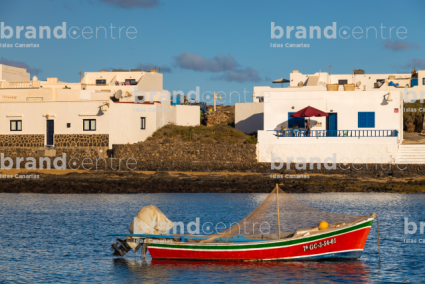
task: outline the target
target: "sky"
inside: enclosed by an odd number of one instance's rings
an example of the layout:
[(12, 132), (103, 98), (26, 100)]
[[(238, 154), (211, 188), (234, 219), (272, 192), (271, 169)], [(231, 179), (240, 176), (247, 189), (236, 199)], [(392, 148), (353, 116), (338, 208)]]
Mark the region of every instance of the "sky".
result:
[[(219, 103), (228, 104), (252, 101), (253, 86), (281, 87), (271, 81), (281, 78), (288, 78), (293, 69), (303, 73), (328, 72), (330, 65), (332, 74), (351, 74), (353, 69), (364, 69), (366, 73), (395, 73), (410, 72), (413, 68), (425, 70), (425, 20), (423, 16), (425, 1), (284, 1), (222, 0), (210, 1), (188, 0), (64, 0), (12, 1), (0, 0), (0, 64), (24, 67), (34, 76), (37, 69), (39, 79), (44, 80), (48, 77), (56, 77), (65, 82), (78, 82), (80, 78), (78, 72), (96, 72), (100, 70), (129, 69), (159, 67), (164, 75), (164, 89), (171, 91), (195, 91), (198, 86), (202, 98), (206, 98), (205, 92), (220, 92), (222, 99)], [(48, 26), (51, 30), (49, 40), (45, 31), (42, 39), (39, 32), (39, 26)], [(311, 39), (310, 26), (321, 28), (320, 39), (315, 31)], [(53, 32), (56, 26), (62, 27), (66, 34), (58, 30), (55, 37)], [(18, 39), (17, 27), (23, 27)], [(22, 44), (39, 47), (18, 47)], [(36, 29), (35, 35), (28, 26)], [(272, 43), (282, 47), (271, 47)]]

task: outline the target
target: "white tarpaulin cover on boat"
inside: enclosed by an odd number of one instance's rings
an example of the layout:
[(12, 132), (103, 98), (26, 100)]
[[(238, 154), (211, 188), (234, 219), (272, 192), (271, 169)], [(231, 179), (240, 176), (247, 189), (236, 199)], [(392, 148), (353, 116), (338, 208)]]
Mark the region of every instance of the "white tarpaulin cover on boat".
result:
[(148, 205), (150, 206), (143, 207), (138, 213), (132, 222), (129, 230), (130, 234), (164, 234), (173, 227), (173, 222), (168, 219), (157, 207), (153, 205)]

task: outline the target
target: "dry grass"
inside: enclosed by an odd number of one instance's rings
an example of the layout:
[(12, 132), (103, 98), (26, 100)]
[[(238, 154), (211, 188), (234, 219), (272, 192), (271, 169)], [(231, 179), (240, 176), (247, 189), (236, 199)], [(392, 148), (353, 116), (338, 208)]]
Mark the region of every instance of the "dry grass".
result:
[(256, 143), (256, 137), (248, 135), (240, 131), (225, 123), (208, 127), (203, 125), (197, 126), (185, 126), (167, 125), (154, 132), (152, 136), (147, 139), (148, 142), (165, 143), (184, 143), (189, 142), (205, 144), (239, 144)]
[[(159, 129), (143, 143), (186, 143), (188, 142), (206, 144), (257, 144), (257, 138), (256, 134), (248, 135), (240, 131), (235, 129), (235, 106), (231, 105), (227, 106), (218, 105), (217, 108), (217, 112), (221, 112), (227, 115), (229, 118), (226, 122), (213, 126), (206, 126), (202, 125), (198, 126), (190, 127), (185, 126), (167, 125)], [(214, 106), (207, 106), (207, 109), (212, 109)]]

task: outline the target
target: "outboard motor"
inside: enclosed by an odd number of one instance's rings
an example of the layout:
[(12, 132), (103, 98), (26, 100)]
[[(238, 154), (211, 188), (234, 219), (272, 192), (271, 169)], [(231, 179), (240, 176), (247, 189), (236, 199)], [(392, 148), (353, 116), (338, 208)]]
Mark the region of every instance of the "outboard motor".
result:
[(118, 256), (123, 256), (128, 253), (131, 249), (131, 248), (128, 244), (126, 240), (122, 240), (118, 238), (118, 240), (117, 238), (118, 243), (115, 243), (111, 245), (112, 249), (114, 249), (114, 252), (111, 254)]

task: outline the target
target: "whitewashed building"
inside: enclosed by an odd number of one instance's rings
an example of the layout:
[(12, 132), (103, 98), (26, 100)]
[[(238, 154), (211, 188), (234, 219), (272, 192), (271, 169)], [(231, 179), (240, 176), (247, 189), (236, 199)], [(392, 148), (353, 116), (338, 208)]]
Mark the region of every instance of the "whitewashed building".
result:
[[(257, 157), (260, 162), (272, 162), (273, 157), (279, 157), (286, 163), (287, 159), (293, 157), (297, 162), (297, 157), (309, 163), (311, 158), (315, 159), (312, 163), (321, 163), (330, 158), (338, 163), (403, 163), (399, 159), (399, 151), (403, 138), (403, 101), (407, 92), (406, 99), (420, 98), (425, 90), (425, 71), (415, 71), (410, 74), (365, 74), (356, 70), (356, 74), (336, 75), (330, 75), (326, 73), (316, 73), (312, 75), (305, 75), (295, 70), (290, 77), (290, 86), (286, 88), (254, 87), (254, 103), (236, 104), (236, 128), (246, 132), (258, 131)], [(329, 117), (314, 117), (310, 119), (311, 130), (308, 134), (304, 130), (306, 118), (293, 118), (289, 115), (309, 106), (313, 107), (327, 113)], [(255, 117), (262, 121), (262, 129), (255, 123), (249, 123), (252, 128), (247, 131), (240, 128), (244, 121), (256, 121)], [(302, 130), (295, 134), (291, 131), (296, 123)], [(286, 131), (281, 131), (283, 125)]]
[[(33, 80), (7, 81), (1, 81), (0, 92), (0, 146), (9, 145), (26, 146), (31, 139), (38, 142), (29, 144), (39, 146), (80, 147), (93, 146), (111, 148), (113, 144), (130, 144), (143, 141), (155, 131), (165, 125), (171, 123), (183, 126), (195, 126), (200, 124), (200, 111), (199, 106), (171, 105), (169, 98), (170, 94), (167, 90), (163, 90), (162, 81), (162, 75), (155, 70), (149, 71), (121, 71), (115, 72), (105, 72), (85, 73), (80, 83), (69, 83), (61, 82), (56, 78), (49, 78), (45, 81), (39, 81), (35, 76)], [(141, 90), (143, 95), (148, 97), (147, 99), (140, 96)]]

